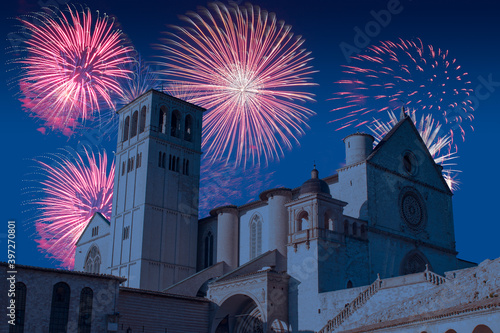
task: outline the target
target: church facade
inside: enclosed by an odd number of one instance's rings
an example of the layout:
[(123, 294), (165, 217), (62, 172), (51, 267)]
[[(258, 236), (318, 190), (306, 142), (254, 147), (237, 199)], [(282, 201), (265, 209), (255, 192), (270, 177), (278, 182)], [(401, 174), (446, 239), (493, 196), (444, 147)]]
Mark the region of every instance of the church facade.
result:
[[(75, 257), (75, 270), (109, 279), (115, 276), (121, 283), (117, 296), (116, 315), (103, 320), (118, 322), (107, 331), (139, 332), (296, 332), (494, 332), (500, 330), (499, 292), (500, 288), (500, 260), (486, 261), (479, 265), (459, 259), (455, 247), (452, 201), (452, 194), (442, 176), (441, 167), (435, 163), (410, 118), (402, 113), (401, 119), (375, 148), (372, 136), (364, 133), (353, 133), (344, 139), (346, 164), (335, 173), (322, 178), (315, 165), (309, 176), (303, 171), (304, 184), (297, 188), (276, 188), (263, 191), (257, 200), (240, 206), (230, 205), (214, 208), (208, 217), (198, 219), (201, 145), (201, 126), (204, 109), (151, 89), (118, 112), (120, 119), (112, 216), (109, 222), (100, 213), (94, 216), (78, 242)], [(191, 311), (198, 314), (202, 326), (187, 328), (191, 321), (173, 322)], [(163, 311), (170, 305), (173, 311)]]

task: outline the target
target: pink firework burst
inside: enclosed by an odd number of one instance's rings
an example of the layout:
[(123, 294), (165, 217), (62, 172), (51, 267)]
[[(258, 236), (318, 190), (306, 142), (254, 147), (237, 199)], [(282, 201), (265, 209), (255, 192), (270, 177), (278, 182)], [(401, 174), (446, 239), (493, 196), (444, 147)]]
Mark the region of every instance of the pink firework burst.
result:
[(29, 34), (21, 49), (28, 54), (13, 62), (21, 65), (20, 85), (23, 108), (33, 116), (42, 120), (49, 129), (64, 131), (68, 136), (78, 123), (89, 119), (103, 107), (114, 109), (113, 97), (121, 94), (121, 88), (116, 79), (127, 79), (129, 71), (122, 66), (133, 61), (129, 54), (133, 49), (126, 45), (122, 32), (115, 27), (114, 20), (106, 16), (93, 16), (89, 9), (79, 11), (69, 6), (66, 11), (44, 8), (48, 11), (33, 14), (30, 20), (23, 18), (18, 19)]
[(40, 191), (43, 197), (32, 202), (36, 208), (36, 216), (35, 224), (38, 237), (39, 248), (50, 258), (55, 259), (60, 262), (61, 267), (72, 269), (74, 264), (74, 253), (76, 243), (93, 215), (98, 212), (110, 219), (112, 209), (112, 200), (115, 168), (113, 162), (108, 173), (108, 159), (106, 153), (99, 153), (97, 159), (94, 154), (86, 152), (83, 159), (78, 153), (74, 158), (68, 157), (72, 155), (55, 154), (47, 161), (38, 161), (40, 171), (44, 178), (41, 182)]
[(454, 59), (450, 58), (449, 52), (429, 45), (424, 45), (420, 40), (414, 41), (400, 39), (397, 43), (386, 41), (374, 46), (369, 47), (359, 55), (353, 56), (351, 64), (343, 66), (345, 78), (336, 82), (339, 88), (338, 97), (334, 98), (340, 105), (332, 111), (340, 113), (338, 117), (331, 122), (340, 122), (337, 130), (351, 126), (358, 127), (367, 124), (373, 124), (377, 119), (372, 117), (381, 112), (394, 111), (404, 104), (420, 113), (432, 114), (442, 125), (440, 132), (440, 136), (450, 135), (452, 144), (457, 133), (464, 139), (466, 125), (471, 127), (470, 122), (474, 119), (472, 102), (469, 97), (472, 91), (471, 83), (468, 79), (468, 75)]
[(307, 119), (315, 113), (299, 104), (313, 99), (313, 94), (303, 91), (305, 87), (314, 85), (308, 76), (314, 72), (309, 64), (310, 53), (301, 48), (305, 40), (300, 37), (294, 38), (290, 27), (276, 20), (275, 15), (249, 4), (244, 7), (233, 4), (226, 6), (220, 3), (211, 3), (210, 9), (202, 8), (199, 13), (188, 13), (184, 19), (189, 27), (176, 27), (177, 33), (157, 47), (165, 53), (161, 65), (167, 67), (162, 73), (169, 79), (182, 86), (182, 90), (192, 92), (191, 102), (208, 109), (204, 119), (203, 138), (203, 148), (213, 161), (222, 158), (240, 163), (268, 161), (283, 155), (283, 146), (291, 150), (293, 141), (298, 142), (297, 137), (303, 134)]

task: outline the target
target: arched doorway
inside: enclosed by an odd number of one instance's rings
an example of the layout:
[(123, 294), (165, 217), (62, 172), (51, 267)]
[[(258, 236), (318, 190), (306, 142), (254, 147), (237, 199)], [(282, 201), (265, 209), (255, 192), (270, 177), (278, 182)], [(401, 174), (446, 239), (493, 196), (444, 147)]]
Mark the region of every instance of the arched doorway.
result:
[(254, 333), (265, 332), (266, 326), (265, 319), (259, 306), (254, 299), (249, 296), (240, 294), (227, 298), (221, 305), (217, 311), (214, 319), (212, 332), (217, 333)]

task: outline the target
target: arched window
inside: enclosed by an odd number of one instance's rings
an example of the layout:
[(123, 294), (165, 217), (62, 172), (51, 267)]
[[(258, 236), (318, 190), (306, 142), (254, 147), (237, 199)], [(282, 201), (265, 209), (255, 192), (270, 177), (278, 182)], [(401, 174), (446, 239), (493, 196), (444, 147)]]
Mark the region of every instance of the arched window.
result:
[(187, 160), (186, 163), (186, 175), (189, 175), (189, 160)]
[(171, 121), (171, 136), (175, 137), (179, 137), (180, 133), (180, 129), (181, 123), (180, 124), (181, 117), (179, 111), (175, 110), (172, 112)]
[(59, 333), (67, 331), (68, 315), (69, 310), (70, 292), (70, 287), (65, 282), (60, 282), (55, 284), (53, 289), (50, 318), (49, 328), (49, 332)]
[(92, 273), (96, 273), (96, 274), (100, 273), (101, 256), (98, 247), (95, 245), (93, 245), (88, 252), (85, 262), (84, 269), (85, 272)]
[(334, 220), (331, 218), (329, 213), (325, 213), (324, 220), (324, 228), (329, 230), (334, 231), (335, 229)]
[(250, 223), (250, 260), (258, 256), (262, 253), (262, 221), (260, 215), (255, 215), (252, 219)]
[(213, 235), (210, 231), (208, 233), (204, 240), (204, 250), (205, 248), (204, 255), (204, 267), (206, 268), (213, 265), (213, 256), (214, 246)]
[(297, 231), (299, 231), (309, 229), (309, 221), (308, 214), (306, 211), (302, 211), (298, 216), (297, 221)]
[(26, 294), (27, 292), (25, 283), (20, 282), (15, 283), (15, 314), (16, 316), (15, 321), (15, 325), (9, 325), (9, 333), (23, 333), (24, 331), (25, 314), (26, 302)]
[(139, 122), (139, 133), (143, 133), (145, 131), (146, 117), (146, 106), (143, 106), (141, 110)]
[(178, 156), (176, 159), (176, 167), (175, 171), (179, 172), (179, 169), (180, 159)]
[(135, 111), (133, 114), (132, 118), (132, 122), (130, 130), (130, 137), (132, 138), (136, 136), (137, 135), (138, 117), (138, 111)]
[(362, 224), (360, 228), (361, 237), (365, 237), (366, 235), (366, 228), (364, 224)]
[(352, 234), (355, 236), (357, 236), (357, 224), (355, 221), (352, 226)]
[(166, 153), (163, 153), (162, 158), (162, 168), (166, 168)]
[(172, 158), (172, 171), (175, 171), (176, 167), (176, 159), (174, 155)]
[(409, 252), (402, 261), (400, 269), (401, 276), (402, 275), (412, 274), (425, 271), (428, 262), (423, 254), (416, 250), (412, 250), (414, 251)]
[(472, 333), (493, 333), (493, 331), (487, 326), (482, 324), (475, 327)]
[(347, 235), (349, 234), (349, 224), (347, 220), (345, 220), (344, 223), (344, 234)]
[(163, 106), (160, 108), (159, 121), (159, 132), (164, 133), (166, 133), (167, 113), (167, 111), (165, 106)]
[(346, 285), (347, 290), (348, 289), (353, 288), (353, 282), (350, 280), (349, 280)]
[(87, 287), (82, 289), (80, 296), (79, 316), (78, 325), (78, 333), (91, 333), (92, 306), (93, 302), (93, 292), (91, 288)]
[(131, 117), (127, 116), (124, 123), (123, 132), (123, 141), (124, 141), (128, 140), (129, 134), (129, 130), (130, 118)]
[(192, 123), (193, 123), (191, 115), (187, 115), (185, 119), (184, 139), (184, 140), (191, 141), (192, 141)]

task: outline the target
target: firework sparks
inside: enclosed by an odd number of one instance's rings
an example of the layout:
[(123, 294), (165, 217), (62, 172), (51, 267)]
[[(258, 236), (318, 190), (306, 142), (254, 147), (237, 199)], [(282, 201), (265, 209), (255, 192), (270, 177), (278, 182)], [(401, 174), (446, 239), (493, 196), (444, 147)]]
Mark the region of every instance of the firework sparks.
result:
[(270, 172), (266, 173), (264, 168), (252, 167), (244, 169), (227, 165), (221, 161), (213, 163), (207, 159), (203, 159), (201, 166), (200, 196), (199, 213), (200, 218), (207, 216), (210, 210), (214, 208), (229, 204), (243, 204), (255, 199), (260, 191), (270, 187), (271, 178), (274, 172)]
[(149, 65), (144, 61), (140, 55), (139, 55), (132, 65), (130, 71), (129, 79), (125, 81), (122, 86), (122, 90), (120, 98), (120, 105), (125, 105), (129, 103), (144, 93), (151, 89), (157, 89), (159, 85), (159, 80), (157, 76), (151, 69)]
[(86, 164), (79, 154), (74, 158), (70, 158), (62, 154), (51, 155), (47, 162), (38, 161), (40, 173), (44, 176), (39, 189), (35, 189), (35, 193), (42, 192), (42, 198), (33, 201), (37, 217), (35, 223), (38, 239), (39, 249), (46, 253), (48, 257), (59, 261), (61, 266), (69, 269), (73, 269), (75, 245), (93, 215), (98, 211), (108, 219), (111, 215), (114, 178), (114, 161), (107, 173), (108, 161), (106, 153), (98, 154), (98, 158), (92, 153), (85, 152)]
[[(453, 191), (457, 191), (459, 182), (456, 178), (459, 171), (451, 168), (455, 163), (450, 162), (457, 158), (456, 151), (450, 151), (451, 135), (439, 136), (441, 128), (441, 124), (433, 119), (432, 114), (422, 115), (418, 122), (415, 110), (409, 112), (409, 115), (416, 127), (424, 143), (429, 151), (435, 162), (446, 168), (442, 172), (443, 176), (449, 187)], [(373, 124), (368, 126), (375, 139), (375, 144), (378, 144), (391, 129), (398, 123), (398, 119), (392, 111), (387, 111), (390, 119), (388, 122), (383, 122), (377, 119), (373, 119)]]
[[(127, 79), (128, 71), (123, 69), (123, 65), (134, 61), (128, 54), (132, 51), (131, 47), (125, 46), (122, 31), (115, 29), (114, 21), (107, 16), (92, 16), (90, 9), (79, 11), (69, 6), (65, 12), (51, 9), (33, 14), (32, 19), (19, 18), (21, 23), (30, 34), (22, 48), (28, 55), (13, 62), (21, 66), (20, 85), (23, 108), (34, 116), (45, 122), (47, 127), (57, 130), (73, 129), (79, 122), (91, 118), (94, 113), (99, 113), (102, 107), (114, 109), (113, 96), (122, 94), (117, 78)], [(64, 133), (70, 135), (71, 131)]]
[(469, 98), (472, 89), (466, 72), (457, 64), (455, 59), (450, 58), (447, 51), (437, 49), (430, 45), (424, 46), (420, 40), (416, 42), (401, 39), (398, 43), (388, 41), (367, 48), (366, 52), (352, 57), (353, 63), (348, 66), (343, 66), (347, 78), (336, 82), (340, 88), (335, 99), (344, 104), (332, 110), (345, 113), (332, 122), (341, 122), (337, 130), (351, 126), (357, 127), (367, 124), (374, 124), (377, 119), (368, 120), (363, 116), (377, 112), (395, 111), (403, 103), (419, 112), (431, 114), (437, 119), (442, 119), (442, 132), (450, 135), (450, 144), (454, 143), (454, 138), (458, 133), (464, 140), (465, 132), (464, 126), (474, 119), (472, 102)]
[(203, 130), (203, 148), (213, 161), (222, 158), (240, 163), (268, 161), (283, 155), (283, 146), (290, 149), (298, 136), (303, 134), (306, 120), (315, 113), (297, 103), (312, 101), (313, 94), (301, 91), (305, 87), (314, 85), (307, 76), (314, 72), (309, 64), (310, 53), (300, 48), (305, 40), (293, 37), (291, 27), (277, 21), (274, 15), (254, 6), (239, 7), (236, 3), (227, 7), (220, 3), (214, 3), (207, 9), (202, 9), (200, 14), (190, 13), (184, 18), (189, 28), (176, 27), (178, 33), (158, 48), (167, 54), (162, 57), (166, 61), (159, 65), (167, 67), (162, 73), (178, 82), (182, 88), (194, 94), (189, 101), (210, 110), (205, 114)]

